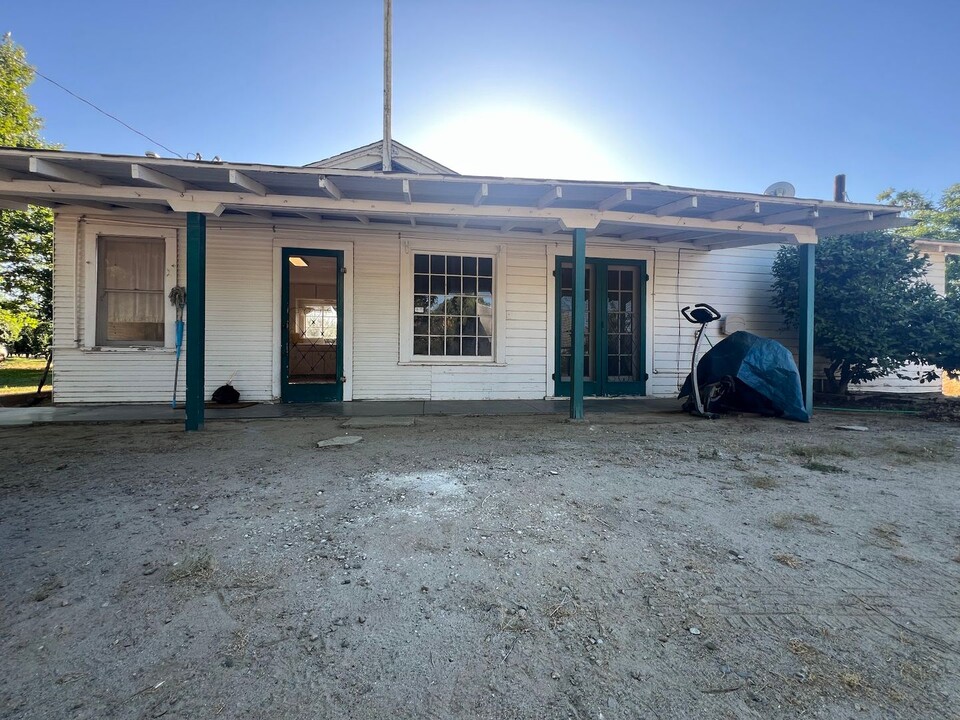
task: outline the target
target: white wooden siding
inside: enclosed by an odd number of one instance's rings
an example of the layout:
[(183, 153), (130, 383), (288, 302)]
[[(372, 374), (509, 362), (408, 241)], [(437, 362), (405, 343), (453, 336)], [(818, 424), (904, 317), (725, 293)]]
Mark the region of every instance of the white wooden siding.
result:
[[(540, 398), (553, 395), (555, 280), (552, 276), (556, 255), (570, 255), (570, 241), (547, 241), (522, 235), (481, 236), (459, 233), (447, 237), (459, 247), (485, 252), (501, 243), (508, 247), (498, 272), (506, 272), (506, 293), (495, 302), (505, 303), (504, 321), (496, 333), (504, 348), (503, 363), (448, 365), (399, 362), (401, 323), (410, 321), (400, 316), (401, 265), (405, 242), (437, 241), (439, 236), (420, 232), (322, 230), (251, 223), (245, 226), (212, 220), (207, 225), (206, 396), (235, 372), (234, 384), (245, 400), (268, 401), (276, 399), (279, 377), (279, 246), (348, 247), (347, 273), (353, 274), (349, 298), (352, 309), (352, 360), (345, 366), (351, 399), (477, 399)], [(688, 371), (695, 327), (680, 318), (681, 306), (707, 301), (724, 314), (743, 317), (748, 331), (777, 339), (796, 351), (796, 332), (787, 330), (771, 302), (771, 269), (778, 247), (768, 246), (708, 252), (683, 249), (630, 246), (610, 239), (588, 238), (587, 256), (644, 259), (651, 279), (647, 286), (648, 394), (672, 397)], [(84, 228), (76, 216), (56, 216), (54, 312), (55, 402), (170, 402), (175, 358), (171, 349), (97, 351), (84, 347), (84, 269), (89, 261), (76, 234)], [(185, 231), (181, 228), (179, 278), (184, 281)], [(930, 276), (942, 286), (942, 256)], [(723, 337), (717, 323), (707, 333), (714, 343)], [(113, 218), (119, 234), (124, 230), (120, 219)], [(135, 221), (142, 226), (152, 221), (145, 218)], [(181, 401), (184, 369), (181, 365)]]

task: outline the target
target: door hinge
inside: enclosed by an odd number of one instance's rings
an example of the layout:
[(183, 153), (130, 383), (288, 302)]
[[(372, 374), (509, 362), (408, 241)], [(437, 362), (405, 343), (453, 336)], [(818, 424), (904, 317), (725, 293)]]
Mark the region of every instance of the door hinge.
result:
[(644, 278), (645, 282), (649, 282), (650, 281), (650, 277), (649, 274), (644, 274)]
[(341, 376), (340, 379), (340, 383), (345, 383), (347, 379), (346, 380), (346, 376)]
[(556, 278), (556, 270), (553, 270), (551, 273), (552, 277)]
[(649, 373), (645, 373), (644, 375), (644, 379), (649, 381), (650, 377)]
[(551, 375), (551, 379), (555, 381), (556, 379), (556, 373), (552, 373)]
[(340, 270), (341, 274), (346, 274), (347, 272), (347, 268), (342, 266)]

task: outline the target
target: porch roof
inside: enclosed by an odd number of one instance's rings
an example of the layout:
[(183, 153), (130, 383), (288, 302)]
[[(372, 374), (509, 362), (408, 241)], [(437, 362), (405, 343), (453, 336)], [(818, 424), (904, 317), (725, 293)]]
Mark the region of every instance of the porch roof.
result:
[(648, 182), (631, 183), (406, 173), (205, 161), (58, 151), (0, 148), (0, 207), (18, 208), (27, 203), (63, 210), (160, 213), (194, 211), (252, 221), (285, 222), (305, 219), (334, 227), (420, 227), (518, 233), (543, 238), (580, 226), (592, 236), (710, 250), (766, 243), (811, 243), (824, 236), (900, 227), (913, 222), (900, 216), (901, 207), (666, 186)]

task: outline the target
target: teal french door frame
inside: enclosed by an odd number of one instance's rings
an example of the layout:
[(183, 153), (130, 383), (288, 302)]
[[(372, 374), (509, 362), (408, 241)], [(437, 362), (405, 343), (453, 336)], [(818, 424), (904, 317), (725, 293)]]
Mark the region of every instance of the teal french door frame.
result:
[[(284, 247), (282, 251), (281, 261), (282, 265), (281, 273), (282, 281), (280, 311), (281, 373), (281, 401), (291, 403), (328, 402), (343, 401), (344, 366), (344, 251), (325, 250)], [(337, 336), (336, 379), (335, 383), (289, 383), (290, 359), (289, 355), (290, 291), (290, 256), (308, 257), (328, 257), (336, 259), (337, 287)]]
[[(584, 378), (584, 396), (637, 396), (646, 394), (646, 354), (647, 310), (646, 285), (648, 278), (645, 260), (587, 257), (586, 261), (587, 271), (594, 268), (594, 281), (590, 296), (591, 307), (587, 308), (588, 317), (592, 312), (595, 324), (593, 346), (589, 348), (593, 361), (593, 379)], [(639, 380), (632, 382), (609, 381), (607, 372), (608, 362), (607, 323), (608, 269), (616, 266), (637, 268), (639, 273), (639, 351)], [(571, 382), (562, 380), (561, 339), (561, 301), (562, 291), (561, 272), (563, 264), (572, 264), (572, 256), (557, 256), (554, 271), (555, 283), (555, 321), (554, 396), (569, 396)]]

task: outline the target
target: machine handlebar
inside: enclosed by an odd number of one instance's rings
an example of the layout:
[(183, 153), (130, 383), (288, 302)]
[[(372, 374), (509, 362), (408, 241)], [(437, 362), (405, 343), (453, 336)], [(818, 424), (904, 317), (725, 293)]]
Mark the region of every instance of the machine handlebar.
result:
[(718, 319), (722, 316), (717, 310), (708, 304), (704, 303), (698, 303), (692, 307), (688, 306), (682, 308), (681, 312), (684, 318), (689, 322), (695, 324), (701, 324), (705, 325)]

